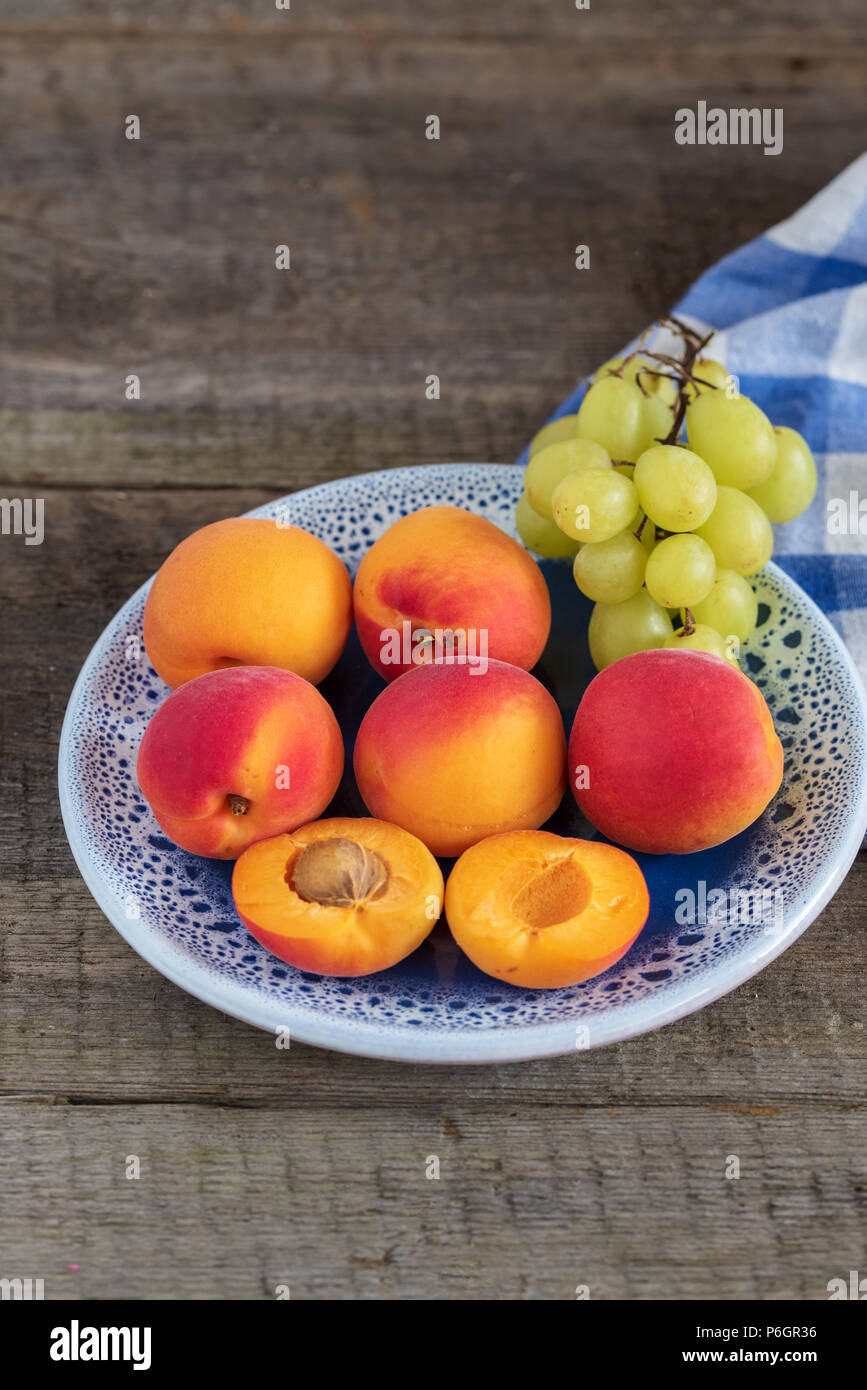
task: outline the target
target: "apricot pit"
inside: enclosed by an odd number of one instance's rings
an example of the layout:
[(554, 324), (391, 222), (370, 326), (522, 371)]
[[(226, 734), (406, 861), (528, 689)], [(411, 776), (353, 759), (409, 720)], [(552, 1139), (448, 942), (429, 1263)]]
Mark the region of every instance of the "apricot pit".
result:
[(291, 876), (292, 887), (302, 900), (333, 906), (353, 906), (366, 900), (378, 898), (386, 889), (389, 875), (387, 866), (378, 854), (355, 841), (342, 837), (316, 841), (305, 847), (295, 863)]

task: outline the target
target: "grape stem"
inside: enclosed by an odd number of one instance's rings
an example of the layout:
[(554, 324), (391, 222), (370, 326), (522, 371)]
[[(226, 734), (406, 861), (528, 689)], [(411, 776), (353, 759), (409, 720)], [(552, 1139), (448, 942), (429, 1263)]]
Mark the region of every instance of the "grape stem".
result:
[[(645, 397), (649, 394), (641, 380), (642, 374), (673, 380), (678, 383), (678, 398), (671, 429), (666, 437), (655, 441), (666, 446), (676, 444), (682, 428), (688, 403), (688, 388), (690, 384), (699, 394), (702, 387), (713, 388), (713, 384), (694, 375), (692, 369), (697, 359), (714, 336), (714, 330), (703, 337), (678, 317), (670, 315), (661, 318), (641, 335), (637, 345), (623, 360), (617, 368), (609, 369), (609, 375), (622, 378), (626, 365), (640, 355), (670, 370), (660, 370), (649, 367), (641, 367), (635, 376), (635, 383)], [(682, 355), (678, 357), (643, 348), (644, 341), (654, 327), (668, 328), (681, 339), (683, 344)]]
[[(648, 394), (641, 381), (641, 377), (645, 375), (675, 381), (679, 383), (681, 378), (679, 373), (662, 371), (649, 367), (641, 367), (636, 374), (635, 379), (635, 383), (646, 397)], [(646, 357), (652, 354), (646, 353)], [(653, 354), (654, 358), (658, 355)]]
[(703, 341), (697, 332), (682, 320), (673, 315), (665, 315), (658, 320), (658, 326), (669, 328), (685, 340), (696, 344), (699, 350), (709, 341), (710, 335)]
[(673, 445), (677, 443), (684, 421), (688, 402), (687, 385), (691, 381), (695, 384), (692, 374), (692, 368), (697, 358), (713, 337), (713, 329), (704, 339), (676, 318), (659, 320), (661, 325), (671, 327), (681, 335), (684, 343), (683, 354), (679, 364), (683, 373), (678, 390), (678, 400), (671, 428), (667, 438), (656, 441), (664, 445)]
[[(608, 375), (622, 378), (624, 369), (628, 363), (638, 356), (657, 362), (670, 369), (666, 371), (643, 365), (635, 374), (635, 384), (646, 397), (649, 393), (641, 379), (644, 375), (676, 381), (682, 393), (688, 383), (699, 389), (705, 387), (712, 388), (714, 384), (694, 375), (691, 370), (692, 364), (697, 356), (710, 340), (713, 335), (713, 331), (704, 339), (696, 339), (695, 344), (686, 341), (684, 357), (678, 358), (639, 346), (626, 356), (618, 368), (609, 370)], [(661, 326), (665, 321), (659, 320)]]
[(691, 609), (685, 606), (684, 611), (683, 636), (688, 637), (692, 635), (695, 631), (696, 626), (694, 616)]

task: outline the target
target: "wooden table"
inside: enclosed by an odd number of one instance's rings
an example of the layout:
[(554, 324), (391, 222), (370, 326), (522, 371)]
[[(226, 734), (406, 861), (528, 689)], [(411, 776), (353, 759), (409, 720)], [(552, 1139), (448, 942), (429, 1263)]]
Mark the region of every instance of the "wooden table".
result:
[[(689, 0), (622, 0), (578, 13), (568, 0), (294, 1), (288, 13), (263, 0), (7, 0), (0, 21), (3, 495), (46, 498), (45, 544), (2, 537), (2, 934), (0, 938), (0, 1275), (44, 1277), (47, 1296), (267, 1299), (285, 1282), (295, 1298), (568, 1299), (585, 1282), (594, 1298), (824, 1298), (827, 1279), (865, 1266), (863, 858), (810, 931), (764, 973), (699, 1015), (625, 1045), (533, 1064), (424, 1070), (291, 1047), (207, 1008), (162, 979), (127, 947), (91, 901), (66, 847), (56, 798), (55, 757), (62, 714), (79, 665), (111, 614), (189, 530), (302, 486), (362, 470), (447, 459), (510, 460), (573, 382), (674, 301), (706, 265), (792, 211), (865, 148), (863, 0), (694, 6)], [(699, 101), (785, 107), (785, 153), (676, 146), (673, 109)], [(591, 270), (575, 271), (574, 247), (591, 246)], [(290, 246), (291, 271), (275, 270), (277, 245)], [(141, 140), (124, 138), (127, 115), (139, 115)], [(441, 1180), (425, 1180), (429, 1154), (441, 1157)], [(740, 1180), (725, 1180), (727, 1155), (740, 1156)], [(125, 1177), (127, 1155), (141, 1157), (141, 1178)], [(430, 114), (440, 117), (440, 141), (424, 138)], [(441, 378), (440, 400), (425, 398), (430, 373)], [(140, 378), (141, 400), (124, 397), (131, 374)]]

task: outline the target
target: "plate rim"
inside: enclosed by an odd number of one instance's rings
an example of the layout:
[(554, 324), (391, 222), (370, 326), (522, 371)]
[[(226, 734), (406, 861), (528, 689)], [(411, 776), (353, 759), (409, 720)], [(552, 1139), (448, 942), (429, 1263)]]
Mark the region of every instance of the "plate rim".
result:
[[(687, 1017), (726, 995), (767, 967), (803, 934), (835, 894), (853, 863), (867, 831), (867, 776), (863, 780), (842, 844), (837, 850), (833, 871), (801, 906), (783, 934), (768, 941), (766, 949), (748, 949), (715, 968), (709, 984), (706, 976), (687, 976), (674, 988), (672, 1000), (644, 1020), (628, 1017), (642, 1005), (635, 1000), (606, 1025), (605, 1019), (594, 1022), (589, 1047), (575, 1046), (577, 1020), (523, 1025), (513, 1031), (500, 1026), (482, 1031), (470, 1029), (441, 1034), (381, 1030), (381, 1025), (337, 1019), (316, 1020), (315, 1010), (301, 1012), (300, 1027), (294, 1021), (299, 1014), (294, 1006), (278, 1008), (266, 998), (245, 1010), (232, 1004), (237, 983), (210, 976), (154, 930), (138, 927), (123, 914), (120, 900), (95, 872), (76, 831), (71, 791), (63, 776), (71, 752), (73, 711), (81, 691), (97, 664), (97, 657), (128, 611), (153, 582), (153, 574), (125, 600), (97, 637), (80, 668), (67, 700), (58, 747), (58, 793), (65, 834), (79, 872), (94, 901), (116, 931), (141, 958), (186, 993), (236, 1019), (270, 1033), (288, 1025), (290, 1040), (349, 1055), (414, 1064), (484, 1065), (574, 1054), (629, 1040)], [(316, 484), (265, 502), (245, 515), (352, 482), (405, 478), (423, 471), (482, 468), (520, 475), (520, 465), (467, 462), (414, 465), (354, 474)], [(862, 731), (867, 743), (867, 697), (860, 674), (840, 634), (816, 603), (781, 566), (770, 560), (767, 567), (784, 586), (793, 588), (830, 643), (852, 682), (862, 719)]]

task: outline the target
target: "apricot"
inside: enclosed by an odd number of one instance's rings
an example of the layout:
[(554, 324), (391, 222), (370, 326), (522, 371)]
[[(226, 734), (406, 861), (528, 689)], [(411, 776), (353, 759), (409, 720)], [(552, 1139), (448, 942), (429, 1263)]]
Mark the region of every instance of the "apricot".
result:
[(649, 909), (648, 890), (640, 868), (630, 854), (602, 842), (565, 838), (539, 830), (503, 833), (486, 838), (465, 851), (455, 865), (447, 882), (445, 904), (448, 923), (456, 942), (480, 970), (500, 980), (533, 989), (559, 988), (579, 983), (605, 971), (625, 954), (646, 922)]
[(234, 666), (272, 666), (292, 671), (316, 685), (332, 670), (345, 646), (352, 622), (351, 583), (344, 564), (323, 542), (305, 530), (262, 518), (231, 518), (208, 525), (187, 537), (172, 551), (154, 578), (144, 611), (144, 643), (150, 661), (160, 677), (173, 689), (206, 672)]
[(233, 872), (232, 889), (237, 911), (253, 936), (274, 955), (298, 968), (324, 975), (359, 976), (387, 969), (409, 955), (429, 934), (442, 912), (443, 877), (434, 857), (417, 838), (397, 826), (366, 818), (331, 818), (305, 825), (296, 831), (254, 844), (240, 857)]
[(417, 666), (453, 656), (480, 663), (489, 656), (529, 670), (537, 662), (547, 642), (551, 623), (550, 597), (542, 573), (526, 549), (486, 519), (452, 506), (429, 506), (395, 522), (367, 551), (358, 569), (354, 587), (355, 620), (362, 646), (373, 667), (388, 681)]
[(182, 849), (211, 858), (234, 859), (253, 842), (294, 828), (320, 815), (336, 792), (343, 771), (344, 751), (340, 729), (328, 704), (316, 688), (294, 673), (267, 667), (238, 667), (212, 672), (185, 683), (165, 700), (148, 724), (138, 753), (137, 772), (140, 787), (164, 833)]
[(781, 785), (784, 755), (766, 703), (759, 689), (729, 661), (701, 651), (654, 649), (623, 657), (600, 672), (589, 685), (578, 708), (569, 743), (570, 782), (582, 813), (607, 837), (629, 848), (650, 853), (690, 853), (720, 844), (745, 829), (760, 816)]
[(477, 841), (498, 831), (539, 827), (556, 809), (565, 790), (565, 738), (560, 710), (550, 693), (528, 672), (500, 661), (490, 661), (484, 674), (469, 665), (422, 665), (401, 676), (378, 696), (363, 719), (354, 749), (354, 768), (359, 791), (371, 814), (399, 825), (420, 838), (435, 855), (456, 856)]

